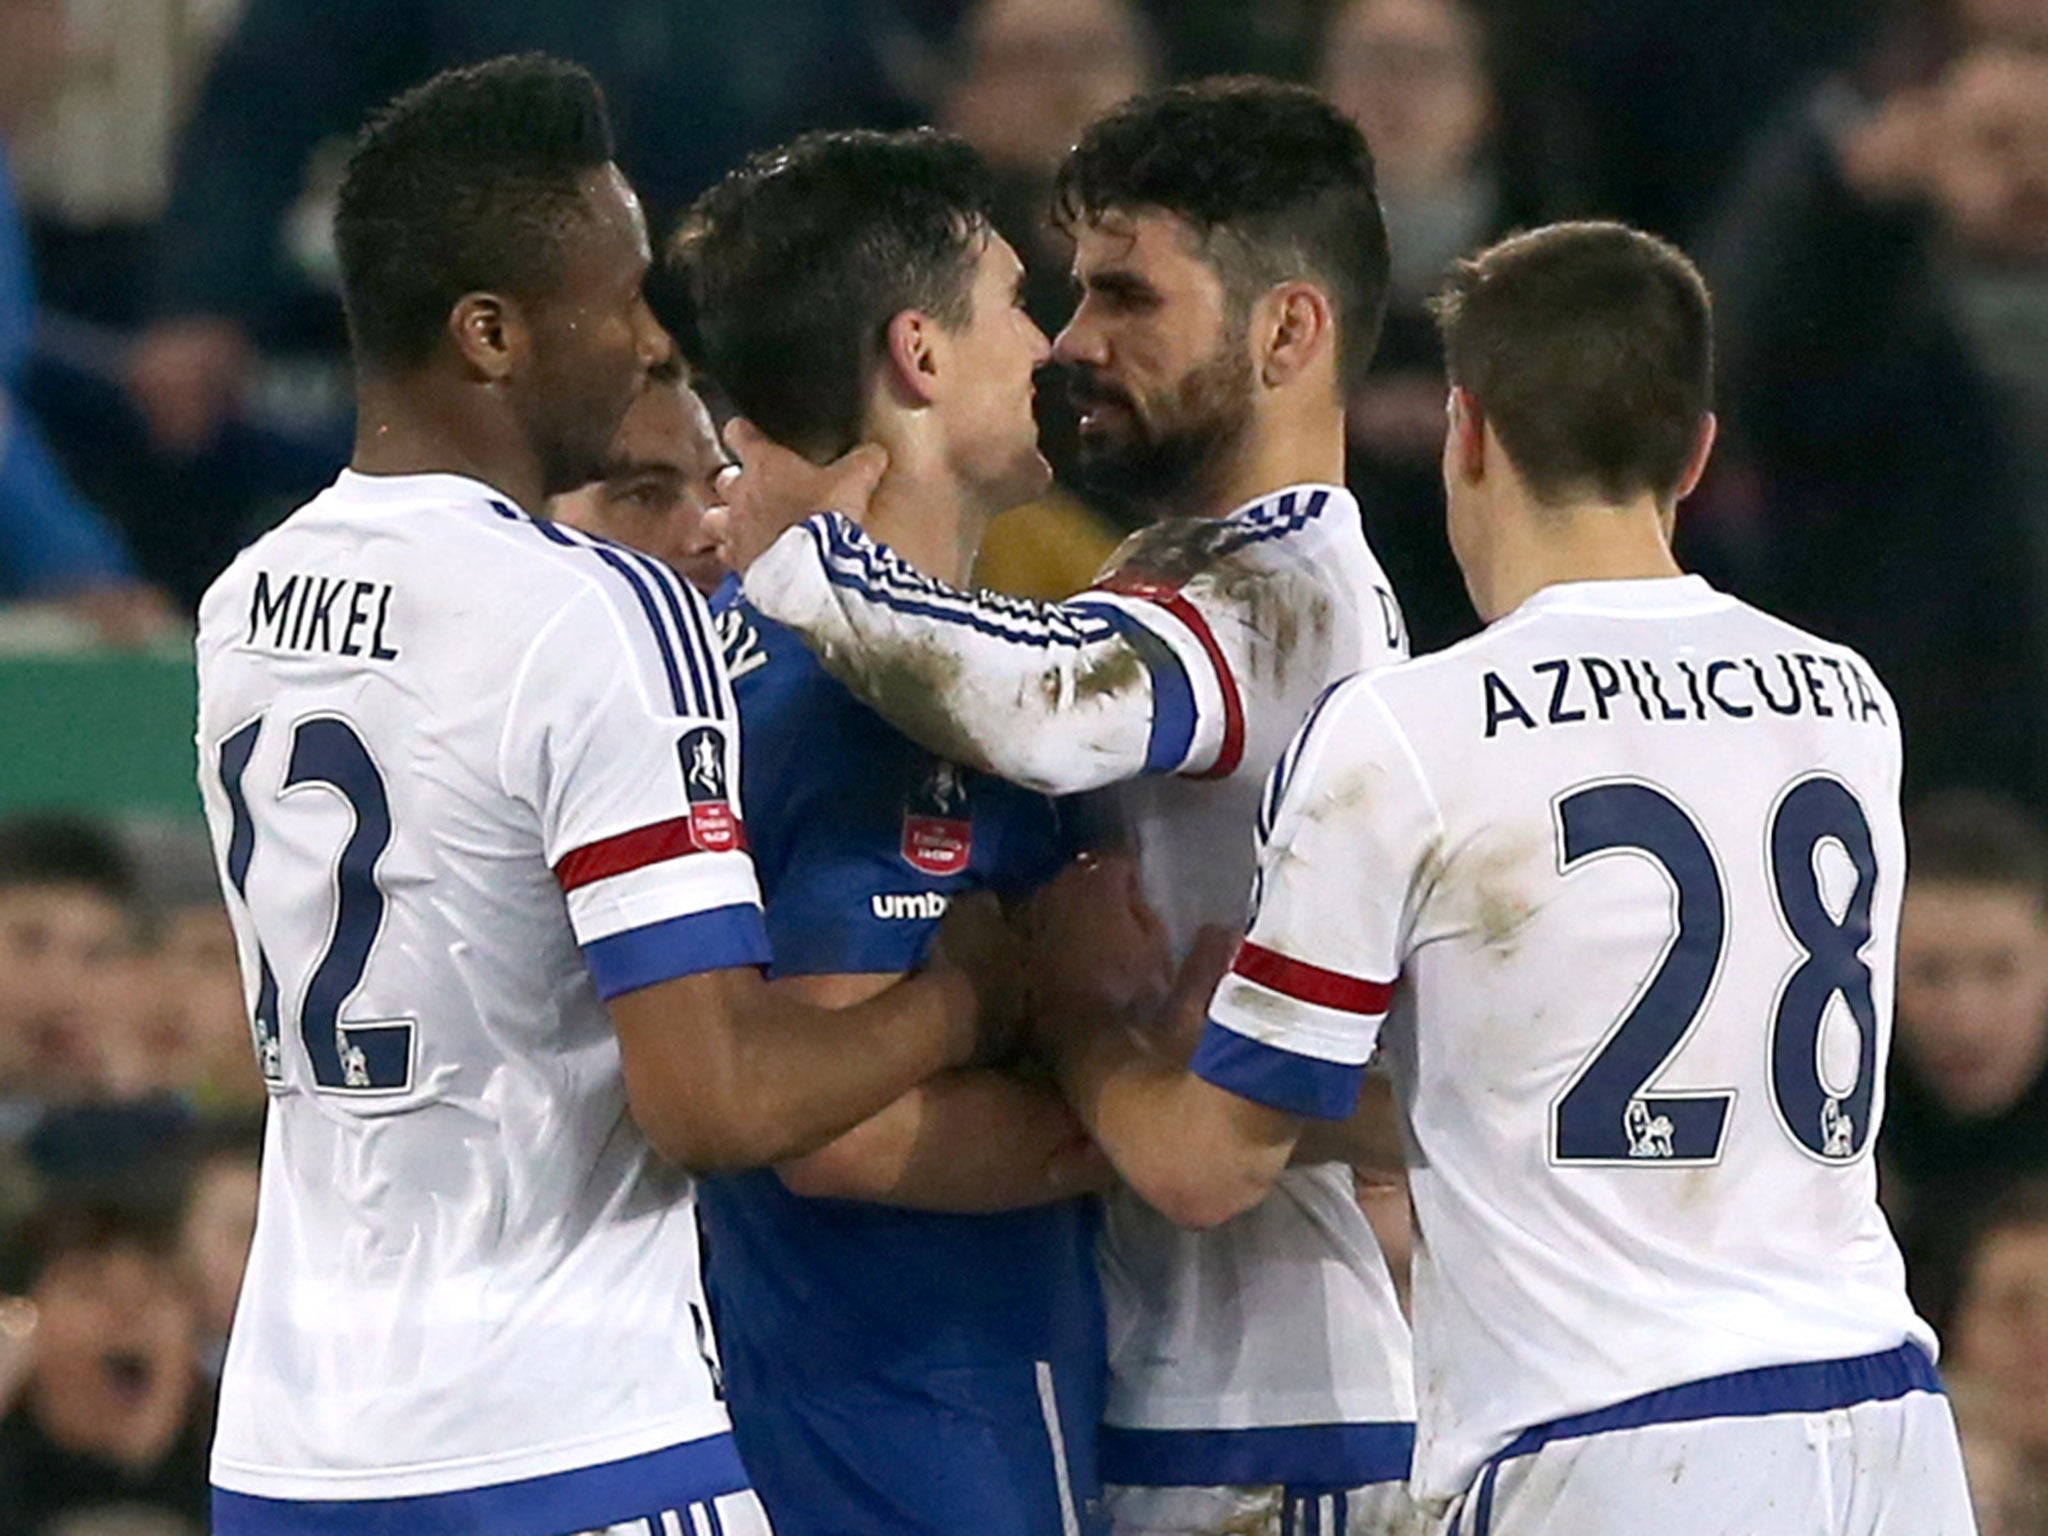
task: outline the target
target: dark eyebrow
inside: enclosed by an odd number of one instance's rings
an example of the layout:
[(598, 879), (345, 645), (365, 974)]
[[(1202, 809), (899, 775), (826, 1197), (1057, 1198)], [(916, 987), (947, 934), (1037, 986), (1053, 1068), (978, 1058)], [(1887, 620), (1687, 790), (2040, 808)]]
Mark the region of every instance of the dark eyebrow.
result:
[(1158, 290), (1142, 276), (1128, 269), (1109, 269), (1089, 274), (1082, 284), (1086, 290), (1114, 298), (1139, 301), (1157, 301), (1160, 296)]
[(632, 460), (623, 462), (616, 462), (608, 466), (603, 476), (604, 482), (608, 484), (652, 476), (663, 476), (681, 479), (686, 474), (680, 465), (660, 460)]

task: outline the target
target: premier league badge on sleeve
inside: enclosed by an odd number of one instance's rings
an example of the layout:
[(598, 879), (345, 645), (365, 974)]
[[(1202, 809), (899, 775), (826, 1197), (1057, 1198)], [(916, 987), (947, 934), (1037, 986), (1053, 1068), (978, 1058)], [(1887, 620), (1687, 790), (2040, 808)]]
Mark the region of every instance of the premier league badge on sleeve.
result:
[(739, 821), (732, 805), (727, 782), (727, 751), (724, 735), (716, 727), (704, 726), (689, 731), (679, 742), (678, 750), (689, 807), (688, 817), (692, 840), (699, 849), (712, 852), (727, 852), (739, 846)]
[(916, 870), (932, 876), (953, 876), (966, 871), (972, 853), (972, 823), (968, 814), (967, 793), (960, 767), (950, 762), (936, 759), (922, 786), (906, 803), (900, 850), (903, 858)]

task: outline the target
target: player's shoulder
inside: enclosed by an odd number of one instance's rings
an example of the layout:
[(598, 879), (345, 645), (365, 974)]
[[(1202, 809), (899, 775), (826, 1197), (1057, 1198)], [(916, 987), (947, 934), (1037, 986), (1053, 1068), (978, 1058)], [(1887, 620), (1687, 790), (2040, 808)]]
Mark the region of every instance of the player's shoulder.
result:
[[(826, 670), (796, 631), (757, 610), (745, 597), (736, 578), (729, 578), (708, 602), (716, 637), (739, 709), (742, 731), (752, 743), (776, 742), (775, 756), (790, 759), (789, 765), (831, 763), (863, 717), (872, 713)], [(758, 745), (749, 761), (763, 762)]]
[(1306, 482), (1257, 498), (1220, 517), (1167, 517), (1131, 535), (1111, 558), (1110, 569), (1166, 586), (1181, 587), (1202, 579), (1233, 578), (1243, 580), (1321, 564), (1314, 553), (1335, 544), (1355, 544), (1362, 553), (1365, 549), (1357, 503), (1342, 486)]

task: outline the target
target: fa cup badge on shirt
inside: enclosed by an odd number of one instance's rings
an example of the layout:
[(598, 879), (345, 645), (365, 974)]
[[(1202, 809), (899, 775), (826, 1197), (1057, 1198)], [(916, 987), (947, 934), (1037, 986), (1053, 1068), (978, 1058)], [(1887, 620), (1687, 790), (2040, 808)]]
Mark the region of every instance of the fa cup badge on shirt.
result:
[(727, 786), (725, 737), (716, 727), (702, 726), (688, 732), (677, 745), (689, 807), (689, 824), (693, 842), (702, 851), (723, 852), (739, 847), (739, 826)]
[(900, 850), (903, 858), (916, 870), (936, 877), (961, 874), (969, 864), (972, 848), (972, 823), (967, 813), (967, 792), (960, 766), (945, 760), (936, 760), (922, 785), (906, 804)]

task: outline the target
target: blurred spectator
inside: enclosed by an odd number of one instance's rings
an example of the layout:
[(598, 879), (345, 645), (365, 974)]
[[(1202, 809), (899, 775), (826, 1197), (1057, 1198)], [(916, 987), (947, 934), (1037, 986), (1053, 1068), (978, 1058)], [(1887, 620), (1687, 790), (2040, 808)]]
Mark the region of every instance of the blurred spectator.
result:
[(1320, 88), (1363, 129), (1374, 156), (1393, 260), (1388, 315), (1371, 375), (1348, 403), (1349, 477), (1363, 509), (1369, 538), (1398, 590), (1416, 652), (1435, 650), (1479, 628), (1446, 536), (1440, 462), (1444, 433), (1446, 392), (1440, 343), (1426, 305), (1454, 260), (1503, 233), (1499, 191), (1488, 153), (1495, 111), (1481, 18), (1466, 0), (1351, 0), (1334, 14), (1319, 72)]
[(12, 183), (9, 149), (46, 100), (66, 46), (66, 27), (61, 0), (11, 0), (0, 8), (0, 599), (59, 599), (109, 640), (130, 644), (152, 638), (169, 627), (169, 609), (160, 595), (138, 581), (121, 539), (99, 514), (82, 502), (50, 456), (37, 423), (18, 393), (36, 324), (36, 310), (28, 250)]
[[(1860, 649), (1900, 702), (1912, 792), (1968, 783), (2003, 790), (2048, 808), (2043, 742), (2048, 652), (2043, 642), (2040, 537), (2048, 528), (2048, 476), (2023, 448), (2030, 432), (2008, 374), (2048, 390), (2048, 242), (2039, 208), (2048, 190), (2048, 58), (2017, 51), (2004, 32), (2012, 14), (2043, 15), (2040, 4), (1917, 0), (1858, 68), (1829, 76), (1756, 146), (1707, 254), (1720, 312), (1724, 471), (1747, 464), (1755, 476), (1745, 524), (1699, 524), (1701, 559), (1762, 606)], [(1996, 293), (2002, 319), (1973, 322), (1974, 300)], [(1737, 482), (1724, 473), (1709, 504)]]
[(133, 1091), (177, 1093), (202, 1112), (222, 1113), (262, 1106), (266, 1093), (254, 1058), (235, 936), (217, 891), (153, 913), (150, 944), (137, 968), (146, 986), (133, 1013), (134, 1051), (139, 1060)]
[(2032, 1503), (2032, 1531), (2041, 1529), (2040, 1482), (2048, 1466), (2048, 1332), (2048, 1185), (2037, 1180), (2014, 1186), (1984, 1212), (1964, 1259), (1958, 1305), (1943, 1362), (1983, 1400), (1974, 1406), (1979, 1424), (1994, 1426), (2009, 1459), (2020, 1461), (2015, 1502)]
[[(997, 227), (1025, 261), (1024, 305), (1047, 336), (1056, 334), (1072, 312), (1071, 246), (1048, 216), (1051, 187), (1057, 167), (1091, 121), (1156, 80), (1154, 41), (1139, 9), (1129, 0), (976, 0), (961, 22), (958, 71), (941, 103), (939, 122), (975, 145), (996, 174)], [(977, 582), (1015, 595), (1060, 599), (1090, 582), (1129, 524), (1129, 508), (1087, 505), (1057, 486), (1046, 497), (995, 517), (982, 544), (975, 572)], [(1070, 482), (1077, 451), (1074, 418), (1057, 369), (1042, 372), (1037, 409), (1043, 447), (1061, 480)]]
[(261, 1119), (217, 1124), (197, 1132), (179, 1236), (179, 1255), (193, 1288), (201, 1360), (210, 1378), (217, 1381), (249, 1254), (258, 1207)]
[(123, 1011), (131, 1004), (134, 954), (133, 873), (116, 839), (89, 820), (60, 814), (29, 814), (0, 822), (0, 1098), (10, 1102), (18, 1136), (45, 1106), (80, 1102), (113, 1093), (133, 1073)]
[(138, 1505), (117, 1505), (66, 1516), (46, 1527), (38, 1536), (205, 1536), (200, 1526), (175, 1514)]
[(308, 285), (303, 256), (294, 271), (288, 222), (321, 142), (350, 133), (374, 105), (443, 68), (510, 52), (539, 49), (589, 66), (606, 87), (623, 162), (658, 225), (749, 150), (805, 127), (898, 122), (906, 115), (872, 46), (877, 4), (797, 0), (756, 7), (703, 0), (369, 0), (342, 7), (320, 0), (252, 0), (214, 61), (183, 139), (162, 240), (161, 319), (142, 337), (133, 361), (132, 386), (160, 444), (189, 452), (210, 440), (244, 395), (258, 347), (313, 340), (339, 350), (338, 310), (330, 294)]
[(705, 404), (685, 378), (680, 357), (670, 357), (629, 410), (615, 438), (604, 479), (553, 500), (549, 515), (571, 526), (642, 551), (664, 561), (707, 596), (716, 590), (726, 574), (713, 543), (701, 529), (704, 512), (718, 500), (714, 479), (728, 462)]
[(1886, 1198), (1906, 1252), (1915, 1299), (1939, 1321), (1947, 1311), (1961, 1235), (1985, 1201), (2016, 1178), (2048, 1172), (2048, 842), (2034, 818), (2009, 802), (1978, 794), (1952, 793), (1921, 803), (1908, 815), (1908, 874), (1900, 936), (1896, 1031), (1883, 1142), (1887, 1166)]
[(39, 1211), (10, 1255), (20, 1267), (4, 1281), (23, 1292), (35, 1308), (32, 1367), (0, 1426), (0, 1536), (41, 1536), (56, 1519), (108, 1506), (141, 1506), (204, 1522), (207, 1510), (207, 1450), (211, 1410), (196, 1363), (196, 1313), (175, 1258), (170, 1224), (138, 1209), (110, 1203), (56, 1202)]
[(1998, 1396), (1964, 1373), (1950, 1369), (1945, 1382), (1957, 1420), (1972, 1504), (1978, 1523), (1977, 1536), (2048, 1536), (2048, 1492), (2042, 1476), (2010, 1431), (2000, 1411)]

